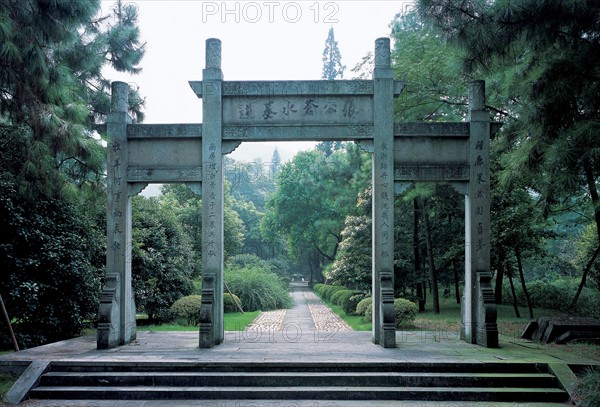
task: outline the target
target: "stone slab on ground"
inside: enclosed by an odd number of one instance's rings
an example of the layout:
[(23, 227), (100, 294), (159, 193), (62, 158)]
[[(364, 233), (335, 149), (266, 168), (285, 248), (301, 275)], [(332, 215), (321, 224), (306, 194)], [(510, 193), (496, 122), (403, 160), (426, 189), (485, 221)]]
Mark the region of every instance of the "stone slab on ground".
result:
[(578, 331), (587, 333), (581, 336), (591, 339), (595, 338), (600, 340), (600, 321), (593, 318), (585, 317), (571, 317), (567, 318), (561, 317), (542, 317), (535, 321), (531, 321), (522, 333), (522, 339), (530, 339), (534, 341), (546, 344), (555, 342), (557, 338), (568, 332), (572, 334), (562, 338), (560, 343), (566, 343), (571, 335), (575, 339)]
[(564, 403), (511, 403), (495, 402), (491, 404), (487, 402), (452, 402), (401, 400), (380, 400), (374, 401), (344, 400), (343, 402), (335, 401), (293, 400), (187, 400), (179, 400), (172, 402), (164, 400), (131, 401), (117, 402), (113, 400), (104, 401), (100, 400), (79, 401), (63, 400), (35, 400), (21, 403), (18, 407), (142, 407), (160, 407), (167, 406), (190, 407), (565, 407)]

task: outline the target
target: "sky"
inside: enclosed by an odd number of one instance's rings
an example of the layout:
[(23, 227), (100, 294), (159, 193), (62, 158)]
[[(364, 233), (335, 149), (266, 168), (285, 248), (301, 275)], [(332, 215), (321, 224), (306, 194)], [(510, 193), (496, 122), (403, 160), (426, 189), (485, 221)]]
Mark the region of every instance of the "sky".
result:
[[(372, 52), (376, 38), (390, 36), (390, 24), (396, 14), (407, 10), (413, 2), (398, 0), (346, 0), (330, 1), (324, 0), (270, 1), (137, 0), (132, 3), (138, 7), (141, 36), (146, 45), (146, 52), (141, 64), (143, 69), (140, 74), (133, 76), (112, 72), (108, 75), (111, 80), (121, 80), (138, 87), (145, 100), (145, 123), (202, 123), (202, 104), (188, 85), (188, 80), (201, 80), (205, 61), (205, 41), (209, 38), (219, 38), (222, 42), (222, 69), (225, 80), (308, 80), (321, 79), (322, 67), (322, 56), (329, 28), (333, 27), (343, 64), (347, 66), (344, 79), (353, 79), (351, 70), (368, 52)], [(289, 160), (297, 151), (313, 147), (314, 143), (244, 143), (230, 155), (237, 161), (254, 161), (258, 156), (264, 163), (269, 161), (276, 145), (283, 161)], [(102, 9), (106, 14), (115, 0), (102, 0)]]

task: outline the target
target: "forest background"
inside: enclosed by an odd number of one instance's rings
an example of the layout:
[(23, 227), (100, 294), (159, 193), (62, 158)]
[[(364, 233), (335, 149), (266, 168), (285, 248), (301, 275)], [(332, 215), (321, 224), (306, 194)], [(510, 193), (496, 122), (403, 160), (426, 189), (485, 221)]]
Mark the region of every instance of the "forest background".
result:
[[(599, 232), (600, 206), (598, 191), (600, 108), (600, 8), (588, 2), (566, 1), (479, 2), (422, 0), (412, 12), (390, 17), (395, 77), (409, 83), (395, 105), (395, 121), (458, 121), (466, 116), (468, 82), (485, 78), (491, 117), (504, 125), (491, 142), (492, 178), (492, 264), (497, 302), (529, 306), (529, 319), (540, 307), (600, 318)], [(99, 15), (99, 2), (30, 2), (0, 1), (0, 229), (0, 289), (20, 344), (29, 347), (75, 336), (95, 322), (104, 271), (105, 235), (105, 136), (94, 133), (94, 125), (104, 121), (110, 107), (110, 78), (105, 77), (106, 68), (136, 74), (142, 67), (145, 44), (141, 43), (135, 6), (117, 2), (110, 15)], [(278, 280), (282, 285), (294, 278), (340, 285), (368, 293), (371, 283), (370, 156), (352, 143), (321, 143), (283, 163), (275, 149), (269, 162), (239, 162), (226, 157), (225, 248), (227, 274), (231, 279)], [(133, 276), (137, 310), (156, 323), (172, 318), (172, 306), (178, 299), (201, 291), (201, 200), (183, 185), (165, 185), (157, 198), (135, 197), (133, 215)], [(446, 185), (417, 184), (395, 201), (395, 295), (413, 300), (421, 308), (439, 311), (441, 295), (460, 302), (464, 268), (464, 199)], [(329, 31), (323, 54), (323, 79), (371, 78), (372, 54), (348, 71), (342, 62), (333, 29)], [(135, 123), (144, 121), (143, 89), (130, 90), (130, 115)], [(0, 329), (3, 347), (11, 346), (6, 329)]]

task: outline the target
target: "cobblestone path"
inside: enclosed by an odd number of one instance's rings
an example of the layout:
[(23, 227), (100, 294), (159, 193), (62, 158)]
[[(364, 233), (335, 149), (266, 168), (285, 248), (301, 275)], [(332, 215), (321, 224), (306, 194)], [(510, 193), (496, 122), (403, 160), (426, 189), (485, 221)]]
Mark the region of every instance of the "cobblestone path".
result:
[(352, 331), (352, 328), (326, 306), (308, 287), (306, 283), (292, 283), (290, 286), (292, 295), (294, 300), (294, 306), (288, 310), (279, 310), (263, 312), (252, 322), (248, 328), (253, 330), (280, 331), (284, 329), (289, 325), (299, 326), (305, 332), (313, 331), (322, 332), (343, 332)]

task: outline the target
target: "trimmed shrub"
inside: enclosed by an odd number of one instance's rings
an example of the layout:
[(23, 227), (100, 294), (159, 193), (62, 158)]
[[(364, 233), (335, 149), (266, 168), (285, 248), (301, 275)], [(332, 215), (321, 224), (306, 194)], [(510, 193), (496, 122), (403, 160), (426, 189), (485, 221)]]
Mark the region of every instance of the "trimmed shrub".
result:
[(355, 294), (349, 297), (346, 302), (342, 304), (342, 306), (344, 310), (347, 315), (357, 315), (356, 310), (358, 303), (364, 299), (365, 298), (365, 294), (361, 293), (356, 294), (355, 292)]
[(355, 292), (351, 290), (345, 289), (341, 290), (339, 290), (334, 292), (331, 296), (331, 303), (335, 305), (341, 305), (341, 300), (342, 296), (348, 295), (352, 296)]
[(350, 298), (358, 294), (358, 292), (353, 290), (349, 290), (347, 291), (342, 291), (343, 294), (339, 296), (338, 301), (338, 305), (344, 308)]
[(322, 296), (322, 291), (325, 286), (326, 285), (322, 283), (318, 283), (313, 286), (313, 290), (317, 295)]
[(373, 310), (372, 301), (371, 301), (369, 306), (365, 311), (364, 316), (364, 320), (367, 321), (372, 321), (372, 314)]
[(326, 300), (329, 300), (330, 296), (330, 292), (333, 288), (334, 286), (329, 285), (325, 285), (321, 290), (321, 297)]
[(356, 315), (362, 315), (365, 320), (370, 321), (372, 318), (372, 298), (370, 297), (366, 297), (357, 304), (356, 311)]
[(198, 325), (200, 315), (201, 299), (201, 295), (189, 295), (181, 298), (174, 302), (171, 309), (176, 318), (181, 318), (186, 320), (189, 325)]
[(406, 299), (402, 298), (396, 298), (394, 301), (395, 314), (396, 318), (396, 329), (404, 325), (411, 323), (415, 320), (418, 310), (418, 308), (416, 304)]
[(235, 312), (239, 312), (239, 309), (237, 304), (241, 304), (239, 297), (234, 294), (233, 295), (229, 293), (224, 293), (223, 301), (224, 303), (224, 312), (226, 313)]
[(239, 269), (229, 269), (225, 274), (225, 280), (232, 292), (236, 293), (240, 300), (244, 311), (254, 311), (258, 310), (265, 311), (292, 307), (292, 300), (283, 282), (279, 279), (277, 275), (262, 268), (253, 266)]
[(342, 290), (346, 290), (346, 287), (342, 286), (336, 286), (328, 285), (323, 289), (323, 293), (322, 295), (325, 300), (330, 301), (333, 294), (338, 291)]

